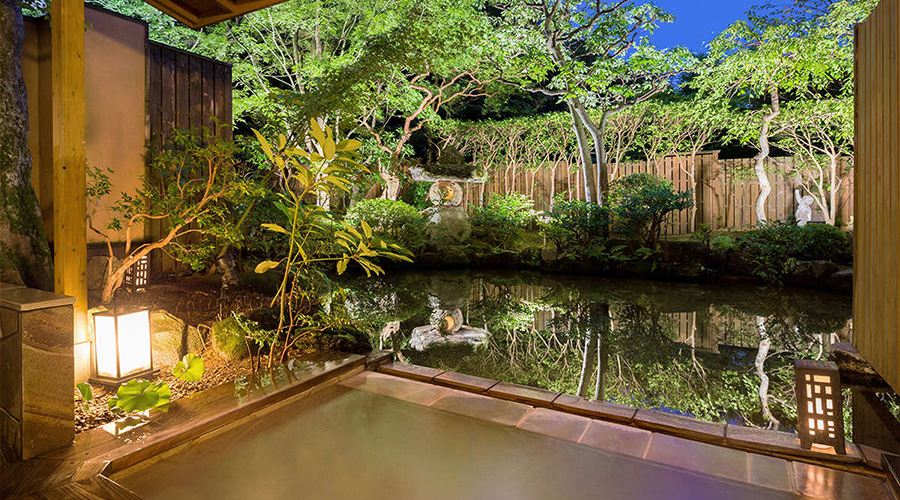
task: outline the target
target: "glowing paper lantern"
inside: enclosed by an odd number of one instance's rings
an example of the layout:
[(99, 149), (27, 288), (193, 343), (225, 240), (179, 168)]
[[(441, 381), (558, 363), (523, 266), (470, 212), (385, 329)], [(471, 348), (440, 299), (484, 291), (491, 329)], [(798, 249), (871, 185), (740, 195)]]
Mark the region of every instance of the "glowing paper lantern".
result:
[(94, 315), (95, 348), (93, 380), (102, 383), (119, 383), (135, 378), (150, 375), (153, 371), (149, 311), (145, 310), (123, 312), (102, 312)]
[(811, 449), (812, 444), (832, 446), (837, 454), (846, 454), (844, 435), (841, 389), (839, 371), (835, 363), (827, 361), (803, 360), (795, 360), (795, 384), (798, 420), (798, 432), (801, 444), (804, 449)]

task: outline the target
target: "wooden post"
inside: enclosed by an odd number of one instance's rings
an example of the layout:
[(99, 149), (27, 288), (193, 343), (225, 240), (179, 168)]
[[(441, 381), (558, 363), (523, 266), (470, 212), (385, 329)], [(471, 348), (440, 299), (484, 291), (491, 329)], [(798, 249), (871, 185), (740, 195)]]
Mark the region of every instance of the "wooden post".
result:
[(76, 298), (74, 339), (77, 343), (87, 339), (86, 229), (86, 172), (85, 139), (84, 0), (54, 0), (51, 5), (52, 103), (54, 268), (55, 292)]

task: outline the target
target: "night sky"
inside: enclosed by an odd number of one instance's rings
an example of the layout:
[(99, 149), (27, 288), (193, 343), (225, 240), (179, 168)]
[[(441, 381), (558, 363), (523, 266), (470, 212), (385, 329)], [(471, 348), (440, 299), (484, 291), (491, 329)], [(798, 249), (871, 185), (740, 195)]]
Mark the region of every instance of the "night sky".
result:
[(680, 45), (685, 46), (696, 52), (705, 52), (707, 43), (733, 22), (744, 17), (745, 12), (755, 5), (763, 4), (766, 0), (655, 0), (653, 3), (675, 15), (676, 19), (674, 23), (664, 24), (649, 38), (658, 48), (666, 48)]

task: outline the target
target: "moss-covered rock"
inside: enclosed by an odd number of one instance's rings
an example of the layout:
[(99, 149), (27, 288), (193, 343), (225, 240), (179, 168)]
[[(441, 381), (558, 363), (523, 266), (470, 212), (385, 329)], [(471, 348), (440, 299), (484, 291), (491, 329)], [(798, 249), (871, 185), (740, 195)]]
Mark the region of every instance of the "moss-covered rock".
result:
[(185, 355), (189, 353), (199, 354), (204, 348), (203, 339), (198, 329), (194, 326), (188, 325), (182, 320), (164, 310), (157, 310), (150, 313), (152, 337), (153, 360), (156, 365), (172, 365), (179, 361)]
[(217, 322), (212, 327), (212, 343), (217, 353), (226, 359), (231, 360), (246, 358), (249, 354), (244, 331), (233, 316)]

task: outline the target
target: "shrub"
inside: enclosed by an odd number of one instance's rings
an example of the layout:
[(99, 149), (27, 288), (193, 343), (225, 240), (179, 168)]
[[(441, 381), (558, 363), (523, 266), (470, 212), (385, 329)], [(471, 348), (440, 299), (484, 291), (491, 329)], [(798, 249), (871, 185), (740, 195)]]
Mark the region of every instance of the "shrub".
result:
[(693, 207), (693, 197), (691, 191), (676, 191), (672, 183), (660, 177), (643, 173), (629, 175), (614, 182), (610, 188), (609, 199), (616, 228), (634, 242), (654, 249), (657, 245), (664, 219), (671, 212)]
[(422, 215), (412, 206), (404, 202), (386, 199), (366, 199), (358, 202), (348, 209), (345, 219), (346, 222), (356, 227), (361, 227), (361, 221), (365, 221), (378, 236), (409, 249), (421, 248), (424, 244), (425, 221)]
[(507, 194), (493, 194), (483, 206), (474, 208), (471, 220), (475, 236), (487, 242), (504, 248), (511, 243), (521, 238), (523, 232), (535, 217), (536, 213), (533, 209), (534, 203), (530, 197), (517, 192), (512, 192)]
[(545, 235), (554, 242), (559, 251), (563, 251), (573, 248), (585, 250), (589, 248), (607, 232), (610, 222), (610, 211), (608, 207), (604, 207), (596, 204), (578, 200), (569, 201), (557, 197), (552, 208), (547, 212), (541, 225)]
[(428, 193), (433, 183), (429, 182), (419, 181), (420, 182), (415, 182), (405, 190), (401, 196), (402, 201), (406, 202), (418, 210), (423, 210), (432, 206), (432, 204), (428, 197)]
[(849, 234), (834, 226), (822, 224), (810, 224), (802, 227), (791, 223), (776, 221), (763, 225), (758, 229), (740, 236), (737, 242), (738, 249), (747, 256), (754, 265), (753, 273), (768, 281), (777, 282), (792, 270), (794, 263), (799, 260), (825, 260), (835, 262), (849, 262), (852, 258), (852, 240)]
[(713, 251), (719, 253), (726, 253), (736, 247), (736, 243), (734, 239), (729, 236), (724, 235), (720, 235), (712, 238), (709, 243), (709, 248)]

